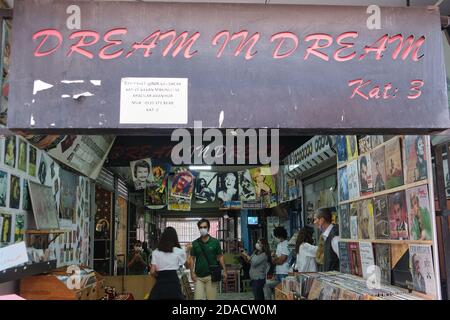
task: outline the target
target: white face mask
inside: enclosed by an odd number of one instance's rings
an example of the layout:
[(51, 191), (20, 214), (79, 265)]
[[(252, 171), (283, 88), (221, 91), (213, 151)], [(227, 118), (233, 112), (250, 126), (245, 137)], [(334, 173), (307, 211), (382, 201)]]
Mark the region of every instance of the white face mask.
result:
[(206, 236), (208, 233), (208, 229), (206, 228), (200, 228), (199, 231), (201, 236)]
[(257, 243), (255, 246), (255, 247), (258, 251), (262, 251), (262, 247), (261, 244)]

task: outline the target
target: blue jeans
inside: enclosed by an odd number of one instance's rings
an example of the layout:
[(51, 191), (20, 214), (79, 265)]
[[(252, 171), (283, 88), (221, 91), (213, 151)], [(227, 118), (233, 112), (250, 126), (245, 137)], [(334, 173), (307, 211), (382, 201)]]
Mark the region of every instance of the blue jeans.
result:
[(255, 300), (265, 300), (264, 297), (264, 287), (266, 280), (264, 279), (260, 279), (256, 280), (251, 280), (252, 290), (254, 297)]

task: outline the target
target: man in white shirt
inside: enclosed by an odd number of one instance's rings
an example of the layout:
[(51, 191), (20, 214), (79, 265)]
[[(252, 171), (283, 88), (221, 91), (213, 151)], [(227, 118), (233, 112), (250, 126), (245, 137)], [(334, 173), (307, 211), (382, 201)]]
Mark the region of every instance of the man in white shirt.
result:
[(332, 224), (332, 216), (330, 208), (321, 208), (316, 212), (314, 219), (314, 223), (319, 229), (322, 233), (320, 237), (319, 246), (316, 257), (316, 261), (321, 267), (321, 271), (339, 271), (339, 232), (338, 227)]
[(288, 238), (287, 232), (285, 228), (280, 226), (273, 230), (274, 236), (278, 241), (277, 247), (275, 252), (272, 252), (272, 262), (275, 266), (275, 281), (267, 282), (264, 288), (265, 297), (269, 301), (272, 297), (273, 291), (277, 284), (281, 282), (287, 275), (288, 277), (289, 267), (288, 258), (290, 253), (289, 251), (287, 238)]

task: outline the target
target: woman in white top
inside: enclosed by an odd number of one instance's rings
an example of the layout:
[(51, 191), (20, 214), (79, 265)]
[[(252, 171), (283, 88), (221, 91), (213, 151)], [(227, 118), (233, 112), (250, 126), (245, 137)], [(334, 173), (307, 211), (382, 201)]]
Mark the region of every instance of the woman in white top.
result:
[(151, 300), (183, 300), (184, 298), (177, 272), (182, 265), (186, 265), (186, 253), (180, 246), (175, 228), (167, 227), (162, 234), (156, 250), (152, 254), (151, 269), (150, 273), (156, 277), (156, 283), (152, 290), (150, 297)]
[(317, 264), (315, 259), (318, 247), (311, 244), (313, 243), (312, 232), (308, 228), (304, 228), (299, 231), (297, 238), (296, 245), (296, 251), (297, 255), (296, 262), (297, 272), (317, 272)]

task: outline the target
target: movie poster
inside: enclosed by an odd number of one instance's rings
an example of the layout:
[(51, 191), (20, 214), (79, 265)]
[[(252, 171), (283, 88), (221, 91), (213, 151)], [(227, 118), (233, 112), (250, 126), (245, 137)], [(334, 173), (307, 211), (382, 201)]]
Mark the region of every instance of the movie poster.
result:
[(109, 152), (115, 140), (115, 136), (109, 135), (67, 135), (52, 148), (47, 152), (50, 156), (77, 171), (90, 178), (95, 180), (98, 176)]
[(375, 230), (375, 239), (389, 239), (390, 237), (389, 217), (388, 212), (388, 204), (386, 196), (382, 196), (374, 198), (374, 208)]
[(391, 254), (390, 245), (388, 244), (374, 244), (375, 246), (375, 263), (379, 268), (381, 273), (381, 277), (380, 280), (381, 284), (390, 285), (391, 285)]
[(347, 155), (348, 161), (357, 160), (358, 156), (358, 150), (357, 137), (353, 135), (346, 136), (347, 138)]
[(14, 242), (19, 242), (24, 240), (24, 236), (25, 220), (23, 215), (21, 215), (17, 214), (15, 217), (15, 235)]
[(152, 165), (153, 181), (146, 183), (146, 188), (144, 194), (144, 204), (147, 208), (152, 209), (162, 209), (167, 203), (167, 189), (168, 180), (170, 169), (170, 164), (157, 161), (152, 161)]
[(270, 167), (258, 167), (249, 170), (255, 189), (256, 199), (262, 198), (264, 208), (271, 208), (276, 206), (277, 202), (276, 185), (273, 179)]
[(393, 194), (388, 195), (389, 208), (390, 224), (390, 233), (391, 239), (408, 240), (408, 222), (407, 209), (405, 197), (405, 192), (401, 191)]
[(218, 179), (217, 196), (219, 200), (219, 205), (220, 209), (241, 209), (241, 204), (238, 183), (238, 178), (237, 173), (227, 172), (229, 173), (219, 173)]
[(10, 214), (2, 214), (0, 215), (2, 218), (2, 225), (0, 242), (3, 243), (10, 243), (11, 241), (12, 220), (12, 219)]
[(154, 180), (152, 168), (152, 162), (150, 158), (140, 159), (142, 160), (134, 161), (130, 162), (130, 166), (135, 189), (136, 190), (144, 190), (148, 185), (152, 185)]
[(404, 152), (404, 162), (405, 180), (407, 184), (422, 180), (427, 179), (427, 153), (426, 140), (425, 136), (406, 135), (403, 142)]
[(6, 207), (7, 205), (7, 198), (8, 192), (7, 194), (8, 186), (8, 173), (4, 171), (0, 170), (0, 207)]
[(351, 239), (351, 232), (350, 227), (351, 229), (350, 222), (350, 209), (349, 204), (339, 205), (339, 227), (340, 229), (339, 234), (342, 239)]
[(386, 143), (385, 148), (385, 158), (386, 180), (386, 189), (391, 189), (403, 185), (403, 175), (401, 155), (400, 146), (400, 141), (398, 137), (393, 139)]
[(355, 160), (351, 162), (350, 162), (347, 167), (348, 183), (348, 188), (349, 198), (350, 200), (354, 199), (359, 198), (360, 194), (359, 185), (358, 164), (359, 163)]
[(373, 206), (372, 199), (366, 199), (368, 200), (363, 200), (358, 203), (360, 207), (359, 206), (358, 213), (358, 235), (359, 239), (375, 239), (374, 232), (374, 225)]
[(14, 175), (10, 175), (10, 198), (9, 207), (13, 209), (18, 209), (20, 208), (21, 188), (20, 182), (20, 178)]
[(194, 194), (195, 202), (199, 204), (204, 204), (208, 202), (211, 203), (216, 200), (216, 196), (217, 178), (218, 174), (216, 172), (206, 171), (202, 171), (197, 173), (195, 181), (195, 192)]
[(5, 140), (4, 159), (4, 163), (8, 166), (15, 168), (16, 162), (16, 136), (6, 136)]
[(30, 145), (29, 148), (29, 157), (28, 170), (28, 174), (33, 177), (37, 176), (36, 175), (37, 157), (37, 152), (36, 148)]
[(189, 170), (181, 169), (174, 173), (171, 185), (169, 197), (178, 197), (188, 199), (190, 200), (192, 197), (194, 189), (194, 176)]
[(363, 197), (364, 196), (370, 194), (373, 192), (372, 168), (370, 155), (369, 154), (360, 156), (358, 161), (359, 169), (360, 191)]
[(431, 245), (409, 244), (410, 268), (413, 281), (413, 290), (430, 295), (436, 298), (436, 283), (432, 253)]
[(341, 202), (349, 200), (348, 180), (347, 169), (346, 165), (343, 167), (339, 168), (338, 173), (338, 181), (339, 197), (339, 201)]
[(27, 142), (21, 139), (18, 139), (18, 169), (24, 172), (28, 171), (27, 170), (27, 154), (28, 153), (27, 146)]
[(350, 235), (351, 239), (358, 239), (358, 212), (360, 208), (358, 202), (354, 202), (350, 204)]
[(337, 153), (338, 163), (339, 164), (345, 163), (347, 160), (347, 139), (345, 135), (337, 135), (336, 138)]
[(371, 152), (371, 162), (372, 170), (373, 188), (374, 192), (379, 192), (385, 190), (386, 186), (386, 181), (385, 158), (385, 147), (381, 146)]
[(406, 197), (407, 209), (409, 221), (409, 234), (411, 240), (432, 240), (432, 222), (429, 198), (428, 193), (428, 188), (425, 184), (417, 187), (406, 190)]
[(359, 154), (361, 155), (364, 153), (369, 152), (372, 148), (372, 140), (371, 136), (365, 136), (360, 139), (359, 140)]

